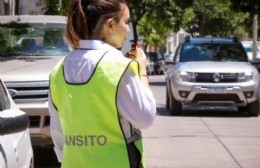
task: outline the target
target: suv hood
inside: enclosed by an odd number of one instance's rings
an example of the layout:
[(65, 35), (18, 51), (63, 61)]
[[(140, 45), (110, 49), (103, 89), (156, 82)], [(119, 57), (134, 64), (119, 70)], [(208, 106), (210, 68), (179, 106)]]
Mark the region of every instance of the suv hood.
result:
[[(257, 70), (248, 62), (220, 62), (206, 61), (203, 61), (199, 62), (187, 62), (179, 63), (180, 69), (180, 71), (197, 72), (206, 72), (204, 73), (213, 72), (235, 72), (242, 72), (253, 71)], [(205, 68), (202, 68), (203, 67)]]
[(28, 56), (24, 57), (20, 56), (18, 57), (17, 57), (0, 58), (0, 77), (3, 81), (8, 82), (15, 82), (20, 81), (18, 82), (29, 81), (47, 81), (49, 80), (49, 76), (52, 69), (56, 64), (57, 62), (63, 58), (63, 56), (43, 56), (45, 57), (38, 56), (30, 57)]

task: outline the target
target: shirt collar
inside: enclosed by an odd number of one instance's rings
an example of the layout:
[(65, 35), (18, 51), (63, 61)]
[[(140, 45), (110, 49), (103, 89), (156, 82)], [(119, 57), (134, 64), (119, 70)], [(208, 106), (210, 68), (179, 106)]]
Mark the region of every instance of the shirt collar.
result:
[(79, 43), (79, 49), (86, 49), (95, 50), (108, 49), (112, 49), (110, 48), (113, 47), (108, 44), (102, 41), (98, 40), (80, 40)]

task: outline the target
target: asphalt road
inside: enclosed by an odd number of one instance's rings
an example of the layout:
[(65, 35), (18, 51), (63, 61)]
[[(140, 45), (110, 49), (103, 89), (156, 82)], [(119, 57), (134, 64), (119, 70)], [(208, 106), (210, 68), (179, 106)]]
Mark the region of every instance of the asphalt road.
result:
[[(199, 108), (189, 107), (185, 107), (182, 116), (174, 117), (169, 115), (168, 111), (165, 110), (165, 84), (164, 75), (158, 76), (150, 76), (150, 84), (157, 102), (157, 115), (154, 124), (149, 128), (143, 131), (143, 136), (145, 152), (146, 168), (260, 168), (260, 117), (248, 117), (242, 113), (238, 113), (235, 108), (217, 107), (203, 107)], [(49, 149), (41, 149), (35, 149), (36, 159), (36, 163), (35, 167), (47, 168), (60, 166), (55, 161), (55, 154)], [(50, 155), (52, 159), (48, 159)]]
[(143, 131), (147, 168), (260, 168), (260, 117), (248, 117), (242, 113), (237, 113), (236, 108), (218, 107), (201, 107), (197, 108), (191, 107), (185, 107), (182, 116), (170, 116), (168, 112), (165, 109), (165, 84), (164, 76), (151, 76), (150, 79), (151, 86), (155, 97), (157, 101), (157, 112), (158, 114), (153, 125), (149, 128)]

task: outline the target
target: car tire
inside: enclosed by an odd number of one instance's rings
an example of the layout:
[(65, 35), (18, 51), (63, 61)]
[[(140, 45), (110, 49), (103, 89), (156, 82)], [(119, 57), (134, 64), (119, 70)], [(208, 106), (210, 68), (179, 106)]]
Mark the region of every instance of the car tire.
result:
[(159, 68), (156, 68), (155, 70), (155, 74), (158, 75), (160, 75), (160, 71)]
[(161, 75), (164, 75), (165, 73), (165, 67), (163, 65), (160, 69), (161, 73)]
[(247, 112), (248, 116), (258, 117), (259, 116), (260, 104), (259, 100), (255, 101), (255, 102), (248, 104), (247, 108), (248, 106), (248, 111)]
[(164, 67), (161, 73), (163, 76), (165, 74), (165, 70)]
[(173, 97), (172, 92), (173, 91), (170, 91), (169, 98), (169, 108), (170, 114), (174, 116), (178, 116), (181, 115), (182, 109), (182, 103), (178, 101)]
[(151, 68), (148, 68), (147, 73), (148, 75), (152, 75), (152, 73)]
[(169, 92), (167, 84), (166, 85), (166, 110), (169, 110), (170, 108), (169, 103), (170, 105), (169, 100), (170, 102), (169, 97)]

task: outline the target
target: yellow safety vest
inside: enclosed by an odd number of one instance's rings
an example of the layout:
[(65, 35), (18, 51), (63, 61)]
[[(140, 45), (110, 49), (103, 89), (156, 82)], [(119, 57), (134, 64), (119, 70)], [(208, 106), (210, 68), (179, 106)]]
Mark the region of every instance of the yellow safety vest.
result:
[[(85, 83), (77, 84), (69, 83), (65, 80), (63, 72), (63, 61), (56, 65), (50, 76), (50, 91), (52, 100), (54, 105), (57, 109), (63, 133), (65, 137), (65, 144), (63, 150), (63, 156), (62, 167), (67, 168), (129, 168), (130, 166), (127, 148), (127, 140), (124, 135), (120, 121), (117, 106), (117, 98), (118, 86), (121, 79), (126, 70), (130, 67), (134, 69), (136, 74), (138, 75), (138, 63), (123, 57), (119, 60), (116, 60), (104, 54), (97, 66), (90, 79)], [(142, 165), (144, 165), (142, 140), (140, 139), (134, 142), (142, 156)]]

